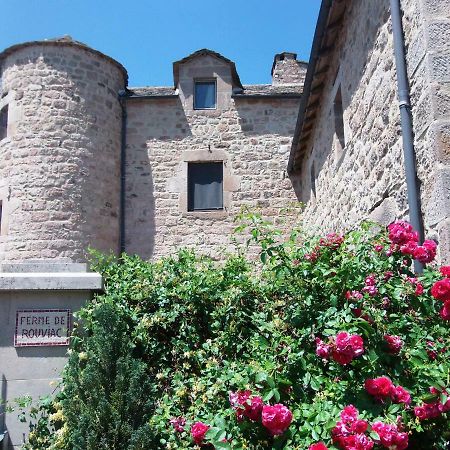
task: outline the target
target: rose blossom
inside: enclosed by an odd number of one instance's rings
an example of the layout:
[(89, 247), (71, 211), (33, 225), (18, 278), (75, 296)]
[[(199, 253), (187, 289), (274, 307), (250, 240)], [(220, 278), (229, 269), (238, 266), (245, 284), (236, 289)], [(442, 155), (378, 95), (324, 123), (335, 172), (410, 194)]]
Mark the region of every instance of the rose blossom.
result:
[(435, 282), (431, 289), (431, 293), (433, 297), (439, 300), (441, 300), (445, 302), (450, 300), (450, 278), (445, 278), (436, 282)]
[(264, 405), (262, 411), (262, 425), (268, 429), (269, 433), (273, 436), (280, 435), (284, 433), (290, 425), (292, 421), (293, 416), (291, 411), (287, 407), (282, 404), (276, 404), (272, 406), (270, 405)]
[(418, 234), (415, 232), (410, 224), (404, 221), (399, 221), (392, 223), (388, 226), (389, 238), (394, 244), (402, 245), (410, 241), (417, 242), (418, 240)]
[(386, 335), (385, 334), (384, 339), (386, 342), (389, 349), (389, 352), (395, 355), (399, 354), (403, 346), (403, 342), (401, 338), (399, 336), (391, 335)]
[(367, 392), (375, 397), (379, 400), (389, 396), (391, 392), (391, 390), (394, 386), (392, 382), (388, 377), (383, 376), (373, 379), (367, 379), (365, 382), (365, 388)]
[(191, 434), (193, 438), (195, 443), (199, 445), (202, 443), (208, 430), (209, 430), (210, 426), (201, 422), (197, 422), (192, 425), (191, 430)]
[(399, 431), (396, 425), (388, 424), (381, 422), (376, 422), (372, 424), (372, 430), (378, 434), (379, 438), (378, 442), (384, 447), (390, 450), (405, 450), (408, 446), (408, 434), (404, 432), (399, 432)]
[(445, 277), (450, 277), (450, 266), (442, 266), (440, 269), (440, 273)]
[(415, 259), (423, 263), (429, 263), (433, 261), (436, 256), (437, 244), (432, 240), (425, 240), (422, 246), (417, 246), (412, 255)]
[(409, 405), (411, 401), (411, 396), (409, 392), (404, 388), (401, 386), (394, 386), (391, 391), (390, 394), (393, 403), (402, 403), (406, 405)]
[(349, 449), (368, 450), (372, 449), (374, 444), (372, 440), (364, 434), (368, 428), (368, 424), (366, 421), (358, 419), (359, 411), (352, 405), (347, 405), (340, 414), (341, 420), (337, 422), (332, 431), (333, 443), (338, 444), (341, 448), (346, 450)]
[(364, 351), (363, 340), (360, 335), (350, 335), (346, 332), (340, 332), (336, 336), (332, 354), (333, 360), (337, 362), (342, 365), (348, 364), (355, 358), (363, 354)]
[(323, 442), (319, 442), (319, 443), (314, 444), (309, 447), (309, 450), (329, 450)]
[(331, 356), (332, 350), (332, 346), (329, 344), (324, 343), (320, 338), (316, 338), (316, 355), (322, 358), (327, 359)]
[(246, 391), (230, 392), (229, 397), (230, 403), (233, 408), (236, 412), (237, 420), (242, 421), (245, 417), (253, 421), (259, 420), (263, 406), (263, 401), (261, 397), (252, 395), (251, 391), (247, 390)]
[(375, 244), (377, 245), (374, 245), (374, 249), (376, 252), (380, 252), (384, 249), (383, 245), (379, 244)]
[(450, 301), (446, 301), (444, 304), (444, 305), (440, 312), (440, 315), (443, 320), (450, 321)]
[(183, 417), (178, 417), (170, 419), (170, 424), (174, 427), (175, 431), (179, 432), (183, 432), (184, 431), (184, 427), (186, 423), (186, 419)]

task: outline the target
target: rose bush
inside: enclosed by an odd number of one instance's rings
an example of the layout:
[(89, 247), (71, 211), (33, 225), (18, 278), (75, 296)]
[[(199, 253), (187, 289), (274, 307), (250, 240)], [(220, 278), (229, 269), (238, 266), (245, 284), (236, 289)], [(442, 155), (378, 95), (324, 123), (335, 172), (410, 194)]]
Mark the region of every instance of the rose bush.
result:
[[(261, 267), (245, 260), (243, 250), (220, 264), (187, 251), (152, 264), (124, 254), (120, 260), (99, 255), (94, 266), (105, 277), (105, 293), (96, 297), (80, 313), (71, 346), (71, 355), (63, 376), (62, 392), (51, 406), (62, 411), (58, 422), (52, 424), (52, 433), (44, 433), (41, 419), (25, 448), (93, 449), (272, 449), (300, 450), (351, 449), (448, 449), (450, 436), (450, 340), (450, 266), (440, 268), (433, 262), (438, 249), (433, 240), (419, 244), (417, 233), (406, 222), (397, 222), (384, 229), (367, 224), (344, 235), (335, 234), (308, 239), (295, 232), (287, 242), (280, 242), (278, 233), (258, 217), (248, 215), (251, 235), (261, 246)], [(426, 264), (423, 275), (412, 272), (414, 258)]]

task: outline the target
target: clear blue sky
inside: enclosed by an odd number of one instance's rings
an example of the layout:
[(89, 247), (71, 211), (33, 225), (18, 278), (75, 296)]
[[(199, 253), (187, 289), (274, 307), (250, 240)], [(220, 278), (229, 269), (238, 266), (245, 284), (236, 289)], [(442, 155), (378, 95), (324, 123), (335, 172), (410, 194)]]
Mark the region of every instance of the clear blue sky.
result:
[(210, 48), (235, 61), (241, 80), (245, 84), (270, 82), (270, 71), (274, 54), (283, 51), (295, 51), (300, 59), (308, 60), (319, 8), (321, 0), (112, 0), (0, 0), (0, 49), (22, 42), (69, 35), (120, 61), (129, 71), (130, 86), (159, 86), (172, 84), (172, 62), (179, 59), (200, 48)]

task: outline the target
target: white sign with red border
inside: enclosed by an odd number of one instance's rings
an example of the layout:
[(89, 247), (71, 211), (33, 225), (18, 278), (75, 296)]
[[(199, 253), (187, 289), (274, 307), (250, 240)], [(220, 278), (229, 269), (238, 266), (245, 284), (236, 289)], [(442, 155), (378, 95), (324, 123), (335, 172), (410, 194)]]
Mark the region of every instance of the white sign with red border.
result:
[(38, 310), (17, 310), (16, 315), (16, 323), (14, 339), (14, 347), (20, 347), (51, 346), (65, 346), (69, 345), (69, 338), (71, 327), (71, 310), (67, 309), (42, 309)]

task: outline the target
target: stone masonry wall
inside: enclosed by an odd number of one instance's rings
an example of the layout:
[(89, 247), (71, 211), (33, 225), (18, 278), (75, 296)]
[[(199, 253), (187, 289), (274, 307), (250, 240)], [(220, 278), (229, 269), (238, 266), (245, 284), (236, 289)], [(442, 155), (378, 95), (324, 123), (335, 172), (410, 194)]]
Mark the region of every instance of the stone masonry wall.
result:
[[(296, 200), (290, 181), (285, 172), (299, 104), (299, 99), (248, 99), (231, 97), (231, 78), (228, 66), (216, 60), (206, 61), (200, 58), (186, 65), (180, 71), (180, 98), (160, 99), (134, 99), (127, 102), (128, 122), (127, 141), (126, 204), (126, 250), (130, 253), (137, 253), (146, 258), (156, 258), (173, 252), (180, 247), (194, 247), (200, 252), (220, 257), (225, 249), (231, 249), (231, 235), (235, 226), (233, 219), (243, 206), (262, 207), (265, 215), (277, 217), (282, 209)], [(224, 211), (187, 212), (187, 162), (192, 161), (224, 161)], [(207, 75), (206, 66), (218, 77), (219, 102), (217, 110), (192, 110), (192, 78), (198, 74)]]
[[(350, 2), (335, 51), (329, 61), (331, 65), (311, 146), (306, 154), (301, 174), (294, 175), (293, 180), (299, 199), (307, 203), (304, 219), (308, 227), (325, 231), (340, 230), (368, 217), (387, 224), (397, 218), (408, 218), (408, 210), (401, 135), (389, 4), (388, 0), (374, 2)], [(445, 113), (448, 119), (448, 89), (440, 81), (432, 82), (431, 70), (433, 63), (426, 63), (429, 58), (434, 60), (436, 75), (446, 77), (445, 67), (429, 54), (429, 44), (424, 42), (424, 30), (431, 25), (425, 15), (431, 4), (449, 3), (445, 0), (405, 0), (401, 2), (404, 10), (404, 25), (407, 42), (408, 64), (411, 80), (413, 116), (419, 178), (421, 182), (422, 205), (427, 236), (439, 240), (443, 259), (449, 256), (448, 231), (449, 197), (449, 182), (445, 183), (446, 170), (439, 161), (439, 153), (448, 155), (448, 138), (445, 145), (438, 142), (437, 133), (445, 141), (445, 127), (441, 118)], [(340, 86), (344, 113), (345, 145), (343, 148), (334, 130), (333, 102)], [(438, 16), (439, 27), (446, 30), (448, 20)], [(450, 9), (441, 8), (439, 14)]]
[(125, 85), (125, 73), (118, 66), (84, 49), (70, 45), (28, 45), (13, 52), (2, 63), (1, 93), (0, 108), (7, 103), (9, 110), (8, 136), (0, 142), (0, 198), (3, 208), (2, 225), (0, 239), (0, 256), (5, 260), (60, 258), (75, 261), (83, 261), (88, 245), (104, 251), (118, 251), (119, 210), (121, 110), (117, 94)]

